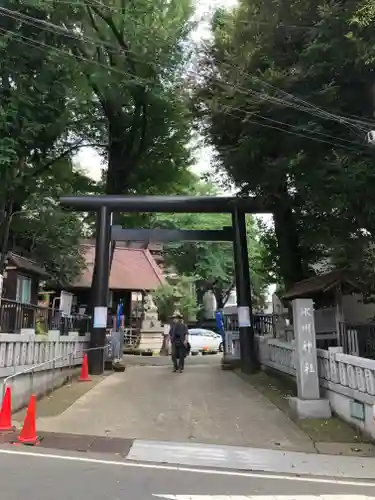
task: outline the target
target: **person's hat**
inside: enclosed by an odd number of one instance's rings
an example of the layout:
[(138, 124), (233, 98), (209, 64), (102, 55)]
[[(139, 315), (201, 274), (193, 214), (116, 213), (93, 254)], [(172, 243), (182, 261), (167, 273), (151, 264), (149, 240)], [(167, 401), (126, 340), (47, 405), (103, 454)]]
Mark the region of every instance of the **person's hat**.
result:
[(182, 313), (176, 312), (172, 315), (172, 318), (181, 319), (184, 317), (180, 314)]

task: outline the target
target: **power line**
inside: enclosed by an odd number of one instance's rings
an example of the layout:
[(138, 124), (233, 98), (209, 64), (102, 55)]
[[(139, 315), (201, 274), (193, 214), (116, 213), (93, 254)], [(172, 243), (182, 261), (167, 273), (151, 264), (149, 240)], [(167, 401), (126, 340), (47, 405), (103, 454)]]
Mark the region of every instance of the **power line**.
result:
[[(239, 108), (234, 107), (230, 105), (229, 109), (245, 113), (249, 116), (257, 117), (262, 119), (268, 121), (281, 125), (312, 134), (316, 134), (329, 139), (333, 139), (336, 141), (342, 141), (346, 143), (351, 144), (355, 146), (362, 146), (360, 143), (352, 141), (332, 135), (317, 131), (309, 129), (304, 128), (301, 126), (289, 124), (290, 123), (280, 121), (261, 115), (258, 113), (247, 113)], [(332, 144), (340, 147), (343, 145), (337, 142)], [(248, 119), (246, 116), (245, 120), (248, 121)], [(225, 104), (223, 107), (226, 108)]]
[[(246, 89), (241, 91), (246, 95), (257, 96), (262, 100), (266, 99), (272, 102), (297, 109), (318, 117), (328, 119), (333, 119), (344, 123), (350, 121), (321, 109), (312, 104), (295, 97), (295, 96), (273, 86), (268, 82), (263, 81), (253, 75), (247, 74), (250, 78), (259, 80), (264, 84), (291, 98), (287, 100), (268, 95), (262, 92)], [(33, 40), (29, 38), (11, 31), (0, 29), (3, 32), (13, 34), (17, 40), (21, 42), (20, 38), (29, 42), (30, 45), (35, 47), (53, 50), (66, 56), (96, 64), (110, 71), (114, 71), (124, 76), (132, 76), (131, 82), (134, 82), (134, 75), (121, 71), (116, 68), (102, 64), (97, 61), (91, 61), (84, 57), (79, 55), (74, 55), (70, 53), (39, 41)], [(25, 23), (33, 23), (35, 27), (35, 20), (41, 22), (54, 32), (56, 28), (60, 28), (59, 26), (28, 16), (22, 15), (25, 19)], [(355, 144), (357, 143), (333, 136), (329, 136), (320, 132), (314, 131), (308, 131), (314, 133)], [(65, 35), (67, 30), (69, 35), (84, 41), (85, 37), (77, 36), (69, 30), (61, 28)], [(240, 92), (242, 87), (232, 85), (227, 82), (217, 82), (229, 86)], [(18, 15), (15, 11), (5, 13), (11, 17), (15, 14)], [(264, 117), (260, 117), (280, 124), (284, 123)], [(99, 40), (95, 41), (87, 37), (86, 38), (89, 42), (101, 43)], [(150, 83), (150, 80), (141, 79), (145, 82)], [(5, 9), (0, 7), (0, 11)], [(302, 101), (302, 106), (298, 103)], [(336, 144), (338, 147), (343, 145)], [(292, 126), (285, 123), (286, 126)], [(9, 11), (9, 9), (4, 10)]]
[[(288, 97), (288, 102), (284, 99), (279, 99), (280, 103), (291, 107), (291, 101), (301, 102), (304, 106), (297, 108), (306, 111), (314, 115), (326, 118), (331, 118), (342, 123), (347, 123), (351, 125), (356, 126), (363, 132), (369, 130), (364, 128), (360, 128), (360, 125), (371, 127), (375, 127), (375, 121), (362, 119), (364, 118), (357, 115), (351, 115), (354, 119), (348, 118), (345, 114), (341, 115), (317, 106), (283, 90), (260, 78), (243, 70), (236, 65), (231, 64), (227, 62), (221, 62), (216, 65), (216, 67), (219, 71), (221, 67), (226, 67), (231, 70), (235, 70), (246, 77), (270, 88)], [(310, 107), (321, 113), (312, 113)], [(271, 96), (268, 98), (276, 101), (277, 97)], [(237, 89), (241, 89), (240, 85), (236, 84), (235, 86)], [(242, 87), (243, 90), (248, 91), (248, 89)]]
[[(113, 49), (113, 54), (124, 53), (131, 54), (131, 60), (139, 63), (148, 65), (156, 70), (158, 65), (153, 61), (147, 61), (144, 57), (141, 59), (132, 51), (130, 49), (126, 51), (123, 47), (116, 46), (110, 42), (92, 38), (81, 34), (75, 33), (71, 30), (43, 20), (14, 11), (0, 7), (0, 11), (12, 19), (19, 21), (23, 21), (24, 23), (38, 28), (42, 25), (44, 29), (58, 35), (63, 35), (81, 42), (85, 41), (98, 47), (98, 48)], [(56, 51), (65, 52), (66, 55), (99, 65), (106, 68), (110, 71), (116, 72), (126, 76), (137, 77), (133, 74), (118, 70), (112, 66), (104, 65), (98, 61), (90, 61), (86, 58), (77, 54), (74, 55), (66, 52), (59, 48), (48, 45), (43, 42), (31, 39), (18, 33), (17, 35), (33, 43), (38, 43)], [(155, 81), (149, 80), (148, 83), (155, 84)], [(16, 34), (10, 30), (5, 30), (11, 33)], [(143, 82), (146, 83), (146, 79), (142, 78)], [(141, 77), (136, 78), (141, 79)]]
[(14, 20), (21, 21), (34, 27), (41, 28), (41, 24), (44, 29), (58, 35), (64, 35), (70, 38), (81, 42), (85, 41), (98, 47), (109, 49), (113, 49), (117, 54), (120, 47), (120, 52), (127, 52), (123, 48), (115, 45), (108, 41), (92, 38), (82, 34), (76, 33), (71, 30), (53, 23), (27, 15), (23, 13), (12, 10), (2, 7), (0, 7), (0, 12)]
[[(274, 86), (268, 82), (264, 81), (257, 77), (246, 72), (242, 72), (244, 75), (269, 87), (276, 91), (289, 97), (291, 99), (286, 99), (281, 97), (277, 97), (258, 90), (248, 89), (238, 84), (232, 84), (220, 79), (215, 79), (216, 84), (226, 85), (235, 89), (240, 93), (247, 96), (258, 96), (262, 100), (267, 100), (279, 105), (290, 107), (323, 119), (336, 121), (341, 123), (355, 126), (354, 120), (350, 120), (340, 115), (329, 112), (311, 103), (304, 101), (293, 95), (288, 93), (285, 91)], [(368, 129), (361, 128), (357, 125), (358, 129), (362, 131), (367, 131)], [(226, 64), (232, 68), (232, 65)], [(303, 105), (299, 104), (300, 101)]]
[[(269, 101), (277, 105), (282, 106), (286, 106), (297, 110), (302, 111), (313, 116), (330, 120), (338, 121), (340, 123), (342, 122), (341, 117), (337, 115), (330, 115), (326, 116), (318, 113), (309, 107), (298, 105), (288, 100), (278, 98), (262, 92), (246, 89), (237, 85), (233, 85), (225, 81), (217, 79), (215, 81), (216, 85), (228, 87), (235, 90), (244, 95), (251, 98), (258, 97), (258, 101)], [(314, 132), (320, 134), (325, 135), (328, 137), (333, 137), (336, 139), (344, 141), (349, 142), (356, 145), (362, 146), (362, 144), (358, 142), (350, 141), (347, 139), (334, 136), (320, 132)], [(237, 109), (244, 113), (244, 110), (237, 108)], [(363, 130), (368, 131), (368, 128)], [(232, 108), (234, 106), (229, 106)]]
[[(363, 133), (368, 131), (368, 128), (361, 127), (352, 123), (352, 122), (344, 119), (340, 115), (336, 115), (331, 113), (318, 112), (312, 107), (300, 105), (285, 99), (276, 97), (257, 90), (247, 89), (237, 85), (233, 85), (227, 82), (217, 79), (215, 83), (222, 86), (224, 85), (228, 87), (233, 88), (240, 93), (251, 98), (257, 97), (261, 101), (268, 101), (280, 106), (287, 107), (298, 110), (316, 117), (330, 121), (334, 121), (350, 127), (355, 127)], [(319, 111), (321, 109), (316, 107)]]
[[(274, 89), (279, 92), (297, 102), (301, 102), (305, 107), (299, 107), (303, 111), (307, 111), (312, 113), (309, 108), (315, 109), (315, 116), (328, 119), (332, 118), (344, 124), (349, 122), (358, 127), (362, 131), (368, 131), (358, 125), (359, 124), (374, 126), (369, 122), (357, 120), (351, 120), (318, 107), (313, 104), (303, 100), (283, 90), (278, 88), (254, 75), (252, 75), (231, 64), (222, 62), (221, 65), (225, 65), (240, 72), (242, 74), (248, 77), (261, 82), (262, 84)], [(0, 7), (0, 11), (4, 12), (15, 19), (18, 17), (28, 22), (41, 24), (53, 31), (58, 30), (64, 34), (74, 39), (87, 41), (100, 47), (113, 48), (118, 52), (118, 46), (115, 46), (109, 42), (77, 34), (68, 29), (47, 21), (38, 19), (16, 11), (2, 7)], [(107, 6), (100, 2), (91, 2), (84, 0), (84, 5), (106, 8), (117, 13), (119, 11), (113, 6)], [(290, 105), (289, 101), (282, 100), (284, 105)], [(63, 2), (72, 6), (74, 2)], [(273, 97), (266, 97), (269, 99), (276, 99)], [(145, 63), (144, 59), (138, 61)]]
[[(21, 37), (21, 40), (17, 40), (21, 43), (25, 43), (35, 47), (33, 44), (37, 44), (36, 47), (41, 50), (51, 49), (56, 51), (57, 53), (61, 53), (65, 56), (67, 56), (75, 58), (75, 56), (71, 54), (56, 48), (48, 45), (41, 42), (34, 41), (26, 37), (17, 34), (9, 30), (5, 30), (0, 27), (0, 32), (10, 33), (16, 37)], [(274, 127), (268, 125), (269, 128), (273, 128), (279, 130), (298, 136), (317, 141), (317, 142), (326, 143), (330, 144), (334, 146), (344, 148), (353, 151), (353, 150), (340, 144), (333, 144), (332, 142), (326, 141), (302, 134), (298, 133), (292, 133), (291, 131)], [(104, 65), (98, 64), (108, 70), (112, 69)], [(252, 122), (264, 126), (268, 126), (257, 122)], [(120, 72), (121, 76), (125, 74), (124, 72)], [(83, 58), (85, 61), (92, 62), (84, 58)], [(251, 122), (251, 120), (247, 120), (247, 122)], [(22, 39), (26, 39), (26, 42)], [(284, 124), (288, 126), (288, 124)]]
[[(289, 97), (288, 101), (284, 99), (279, 99), (280, 103), (290, 107), (291, 103), (290, 100), (297, 102), (301, 102), (304, 106), (291, 106), (316, 116), (326, 119), (332, 119), (348, 125), (357, 127), (362, 133), (368, 129), (361, 128), (359, 124), (366, 125), (370, 127), (375, 125), (369, 124), (363, 121), (349, 119), (320, 108), (313, 104), (303, 100), (283, 90), (278, 88), (254, 75), (252, 75), (231, 64), (222, 62), (221, 65), (225, 65), (240, 72), (242, 74), (254, 80), (259, 81), (263, 84)], [(29, 23), (39, 23), (56, 33), (56, 29), (74, 39), (87, 41), (100, 47), (113, 48), (118, 52), (118, 45), (117, 47), (108, 42), (76, 34), (70, 30), (49, 22), (41, 20), (0, 6), (0, 11), (6, 12), (11, 17), (17, 16)], [(113, 6), (106, 6), (100, 2), (96, 3), (85, 1), (83, 2), (87, 5), (104, 7), (116, 10)], [(267, 96), (267, 100), (278, 100), (273, 96)], [(138, 58), (139, 62), (145, 63), (143, 58), (141, 62)], [(245, 92), (250, 92), (246, 88)], [(235, 88), (240, 89), (238, 85)], [(73, 2), (65, 2), (70, 4)], [(311, 112), (315, 109), (315, 113)], [(151, 64), (155, 67), (157, 65)]]
[(114, 67), (109, 66), (101, 63), (95, 60), (90, 60), (80, 55), (76, 54), (72, 54), (59, 48), (48, 45), (43, 42), (31, 39), (23, 35), (14, 32), (10, 30), (6, 30), (0, 27), (0, 32), (7, 34), (11, 34), (18, 42), (23, 43), (42, 50), (54, 51), (58, 54), (61, 54), (66, 57), (70, 58), (77, 59), (87, 62), (87, 63), (96, 65), (107, 70), (107, 71), (116, 73), (122, 76), (130, 76), (133, 78), (125, 83), (135, 83), (136, 80), (141, 81), (146, 84), (152, 83), (155, 84), (155, 81), (143, 79), (144, 78), (138, 77), (134, 78), (134, 75), (121, 71)]
[[(360, 151), (346, 146), (346, 145), (334, 143), (330, 141), (307, 135), (299, 132), (296, 132), (283, 128), (272, 125), (269, 125), (264, 123), (246, 118), (246, 123), (251, 123), (259, 126), (276, 130), (292, 135), (310, 140), (321, 143), (328, 144), (334, 147), (336, 147), (350, 151), (359, 155)], [(226, 113), (226, 114), (238, 120), (239, 117), (229, 112)], [(289, 126), (291, 125), (281, 122), (276, 122), (285, 125)], [(265, 117), (259, 116), (261, 118)]]
[[(0, 11), (2, 11), (11, 18), (16, 19), (20, 18), (26, 22), (40, 24), (57, 34), (55, 30), (57, 30), (69, 37), (76, 39), (80, 41), (84, 40), (100, 47), (111, 48), (116, 52), (120, 51), (118, 46), (109, 41), (96, 38), (86, 36), (88, 35), (79, 34), (67, 28), (45, 20), (36, 18), (17, 11), (0, 7)], [(111, 10), (116, 13), (121, 12), (113, 6), (107, 6), (99, 2), (98, 3), (88, 2), (87, 0), (83, 0), (83, 5), (86, 6), (99, 8), (100, 7)], [(143, 63), (145, 62), (144, 58), (140, 59), (132, 49), (127, 50), (120, 46), (121, 51), (130, 53), (133, 59)], [(150, 40), (150, 30), (144, 26), (141, 22), (133, 18), (131, 22), (140, 25), (148, 34)], [(157, 33), (152, 33), (152, 38), (157, 38), (163, 41), (168, 41), (168, 37), (157, 36)], [(64, 3), (70, 5), (82, 6), (82, 2), (78, 3), (73, 3), (71, 2), (58, 0), (58, 3)], [(169, 40), (176, 41), (176, 37), (171, 35)], [(50, 0), (48, 1), (55, 2), (55, 0)]]

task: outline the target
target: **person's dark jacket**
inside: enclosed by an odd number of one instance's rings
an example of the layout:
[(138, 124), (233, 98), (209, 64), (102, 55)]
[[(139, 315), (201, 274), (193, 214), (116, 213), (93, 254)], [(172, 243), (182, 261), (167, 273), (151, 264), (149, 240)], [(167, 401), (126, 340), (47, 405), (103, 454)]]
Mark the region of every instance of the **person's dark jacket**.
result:
[(176, 345), (180, 345), (184, 343), (187, 339), (188, 334), (188, 330), (187, 326), (183, 323), (176, 323), (171, 326), (170, 333), (171, 343)]

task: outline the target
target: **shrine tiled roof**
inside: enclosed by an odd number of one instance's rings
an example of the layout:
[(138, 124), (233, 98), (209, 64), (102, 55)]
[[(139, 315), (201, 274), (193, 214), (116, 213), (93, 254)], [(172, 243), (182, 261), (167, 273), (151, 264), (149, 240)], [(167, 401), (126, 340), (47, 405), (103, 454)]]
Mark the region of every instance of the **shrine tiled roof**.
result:
[[(109, 289), (114, 290), (145, 290), (147, 291), (154, 290), (165, 281), (162, 271), (155, 261), (149, 250), (145, 249), (134, 248), (116, 247), (114, 253), (111, 268), (109, 284)], [(91, 287), (95, 258), (95, 245), (82, 245), (82, 252), (86, 262), (86, 268), (71, 286), (75, 288), (87, 288)]]

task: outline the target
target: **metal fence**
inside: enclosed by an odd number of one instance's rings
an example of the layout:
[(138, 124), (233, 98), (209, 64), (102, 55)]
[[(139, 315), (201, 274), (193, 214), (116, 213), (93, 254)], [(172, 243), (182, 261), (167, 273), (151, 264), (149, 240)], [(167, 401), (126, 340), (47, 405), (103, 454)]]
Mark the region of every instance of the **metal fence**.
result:
[(31, 379), (30, 388), (30, 396), (33, 392), (34, 386), (34, 376), (36, 372), (41, 370), (50, 368), (54, 373), (56, 369), (61, 368), (57, 363), (68, 360), (67, 368), (72, 368), (74, 365), (74, 361), (78, 354), (79, 355), (83, 356), (83, 354), (91, 351), (100, 350), (106, 350), (109, 348), (108, 344), (104, 346), (95, 347), (77, 350), (72, 351), (66, 355), (56, 357), (41, 363), (36, 364), (21, 371), (16, 372), (3, 379), (2, 384), (2, 398), (3, 400), (6, 388), (13, 379), (20, 376), (29, 374)]
[[(316, 347), (327, 351), (329, 347), (343, 347), (343, 353), (371, 359), (375, 359), (375, 323), (360, 323), (356, 324), (346, 323), (340, 323), (338, 333), (337, 330), (335, 312), (333, 308), (329, 308), (315, 311), (316, 331)], [(271, 314), (267, 315), (253, 314), (253, 326), (256, 334), (260, 336), (270, 334), (276, 335), (275, 316)], [(225, 330), (233, 335), (239, 334), (237, 313), (224, 315)], [(290, 330), (291, 334), (287, 340), (291, 341), (294, 337), (293, 332), (293, 327), (284, 328)]]
[(253, 322), (255, 333), (259, 335), (268, 335), (270, 334), (275, 335), (275, 331), (274, 318), (272, 314), (253, 314)]
[(327, 350), (330, 347), (342, 347), (344, 354), (352, 355), (371, 359), (375, 359), (375, 323), (357, 323), (355, 324), (343, 322), (339, 324), (339, 332), (320, 334), (316, 334), (316, 342), (318, 348)]
[(123, 343), (125, 348), (133, 348), (138, 347), (140, 341), (141, 335), (141, 333), (140, 328), (124, 328), (124, 341)]
[(19, 333), (25, 329), (33, 329), (37, 334), (46, 333), (50, 330), (58, 330), (62, 335), (66, 335), (72, 331), (77, 331), (81, 334), (89, 333), (90, 319), (88, 316), (76, 314), (68, 316), (65, 315), (59, 310), (31, 304), (27, 304), (12, 300), (2, 298), (0, 302), (0, 333)]
[(107, 350), (105, 354), (105, 362), (112, 362), (116, 360), (121, 359), (123, 355), (125, 338), (124, 329), (118, 330), (112, 330), (106, 333), (106, 344)]
[[(254, 330), (257, 335), (266, 335), (270, 334), (275, 335), (275, 330), (274, 319), (272, 314), (253, 314), (252, 318), (252, 322)], [(224, 314), (224, 326), (226, 332), (239, 332), (238, 317), (237, 312), (232, 314)]]
[(366, 358), (375, 359), (375, 323), (358, 324), (342, 323), (341, 322), (338, 343), (338, 345), (342, 346), (344, 354), (349, 354)]

